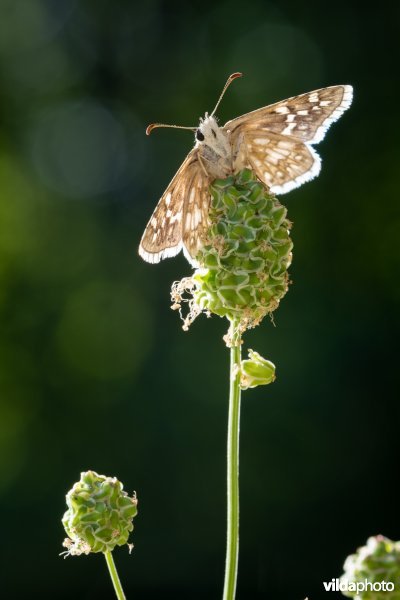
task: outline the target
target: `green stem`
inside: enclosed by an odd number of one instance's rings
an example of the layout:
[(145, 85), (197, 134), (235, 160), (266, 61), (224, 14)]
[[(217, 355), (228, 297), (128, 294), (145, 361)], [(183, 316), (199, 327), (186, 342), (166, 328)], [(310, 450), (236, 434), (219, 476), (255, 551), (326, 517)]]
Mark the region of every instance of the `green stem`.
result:
[(239, 442), (240, 420), (240, 401), (241, 397), (240, 382), (241, 348), (241, 338), (238, 328), (238, 323), (231, 321), (232, 343), (230, 354), (230, 388), (227, 445), (227, 540), (224, 587), (223, 600), (234, 600), (235, 596), (238, 566), (239, 534)]
[(112, 552), (108, 550), (108, 551), (104, 552), (105, 557), (109, 571), (110, 575), (114, 588), (118, 600), (126, 600), (125, 594), (124, 594), (117, 571), (112, 554)]

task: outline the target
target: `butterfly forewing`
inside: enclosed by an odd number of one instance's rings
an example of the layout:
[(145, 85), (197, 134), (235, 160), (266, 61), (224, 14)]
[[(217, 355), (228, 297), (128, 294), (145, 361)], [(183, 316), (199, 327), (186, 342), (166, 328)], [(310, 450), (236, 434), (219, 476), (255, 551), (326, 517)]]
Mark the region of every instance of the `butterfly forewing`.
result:
[(162, 196), (147, 225), (139, 247), (139, 253), (147, 262), (157, 263), (163, 258), (175, 256), (182, 248), (189, 259), (196, 255), (201, 244), (198, 238), (202, 235), (203, 230), (207, 227), (208, 204), (207, 191), (209, 183), (206, 175), (199, 164), (197, 149), (193, 149), (189, 154)]
[(261, 132), (270, 132), (290, 136), (302, 141), (314, 144), (322, 140), (330, 124), (339, 118), (344, 111), (350, 106), (352, 98), (352, 87), (345, 85), (338, 85), (325, 88), (302, 94), (251, 112), (227, 122), (223, 127), (231, 132), (233, 136), (237, 135), (242, 131), (247, 131), (251, 129), (256, 129)]

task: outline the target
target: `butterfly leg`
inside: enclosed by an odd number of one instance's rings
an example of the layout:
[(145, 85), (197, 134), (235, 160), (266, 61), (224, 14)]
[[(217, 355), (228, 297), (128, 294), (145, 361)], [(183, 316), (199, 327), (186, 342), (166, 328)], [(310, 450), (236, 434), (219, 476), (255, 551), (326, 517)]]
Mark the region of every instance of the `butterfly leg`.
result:
[(200, 153), (198, 153), (198, 160), (203, 171), (205, 175), (209, 178), (209, 174), (207, 170), (201, 157)]

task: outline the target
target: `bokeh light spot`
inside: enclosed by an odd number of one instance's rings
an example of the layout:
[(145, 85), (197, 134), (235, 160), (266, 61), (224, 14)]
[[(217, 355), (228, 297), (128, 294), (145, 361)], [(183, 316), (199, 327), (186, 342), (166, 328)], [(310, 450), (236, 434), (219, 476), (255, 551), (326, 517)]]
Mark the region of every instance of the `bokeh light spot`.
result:
[(67, 102), (45, 112), (38, 119), (32, 133), (32, 159), (39, 175), (45, 184), (63, 195), (79, 198), (95, 196), (119, 187), (125, 180), (125, 169), (127, 161), (126, 141), (122, 128), (114, 116), (100, 104), (88, 99), (77, 102)]
[(58, 330), (58, 340), (59, 348), (67, 364), (77, 371), (100, 380), (105, 380), (134, 375), (148, 351), (152, 334), (151, 319), (145, 306), (139, 296), (131, 286), (110, 281), (99, 281), (90, 283), (70, 296)]

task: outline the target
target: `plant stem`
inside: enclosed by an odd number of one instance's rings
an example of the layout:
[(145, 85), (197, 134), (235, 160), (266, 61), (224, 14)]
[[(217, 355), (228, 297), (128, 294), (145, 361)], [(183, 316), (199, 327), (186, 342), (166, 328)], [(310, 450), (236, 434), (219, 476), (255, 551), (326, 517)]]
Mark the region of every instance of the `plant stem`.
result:
[(122, 588), (113, 557), (112, 552), (108, 550), (108, 551), (104, 552), (105, 557), (109, 571), (110, 575), (114, 588), (118, 600), (126, 600), (126, 598)]
[(238, 323), (231, 321), (232, 345), (230, 352), (230, 383), (227, 450), (227, 540), (224, 587), (223, 600), (235, 600), (238, 565), (239, 535), (239, 442), (240, 420), (240, 402), (241, 398), (240, 379), (241, 353), (241, 338), (238, 328)]

